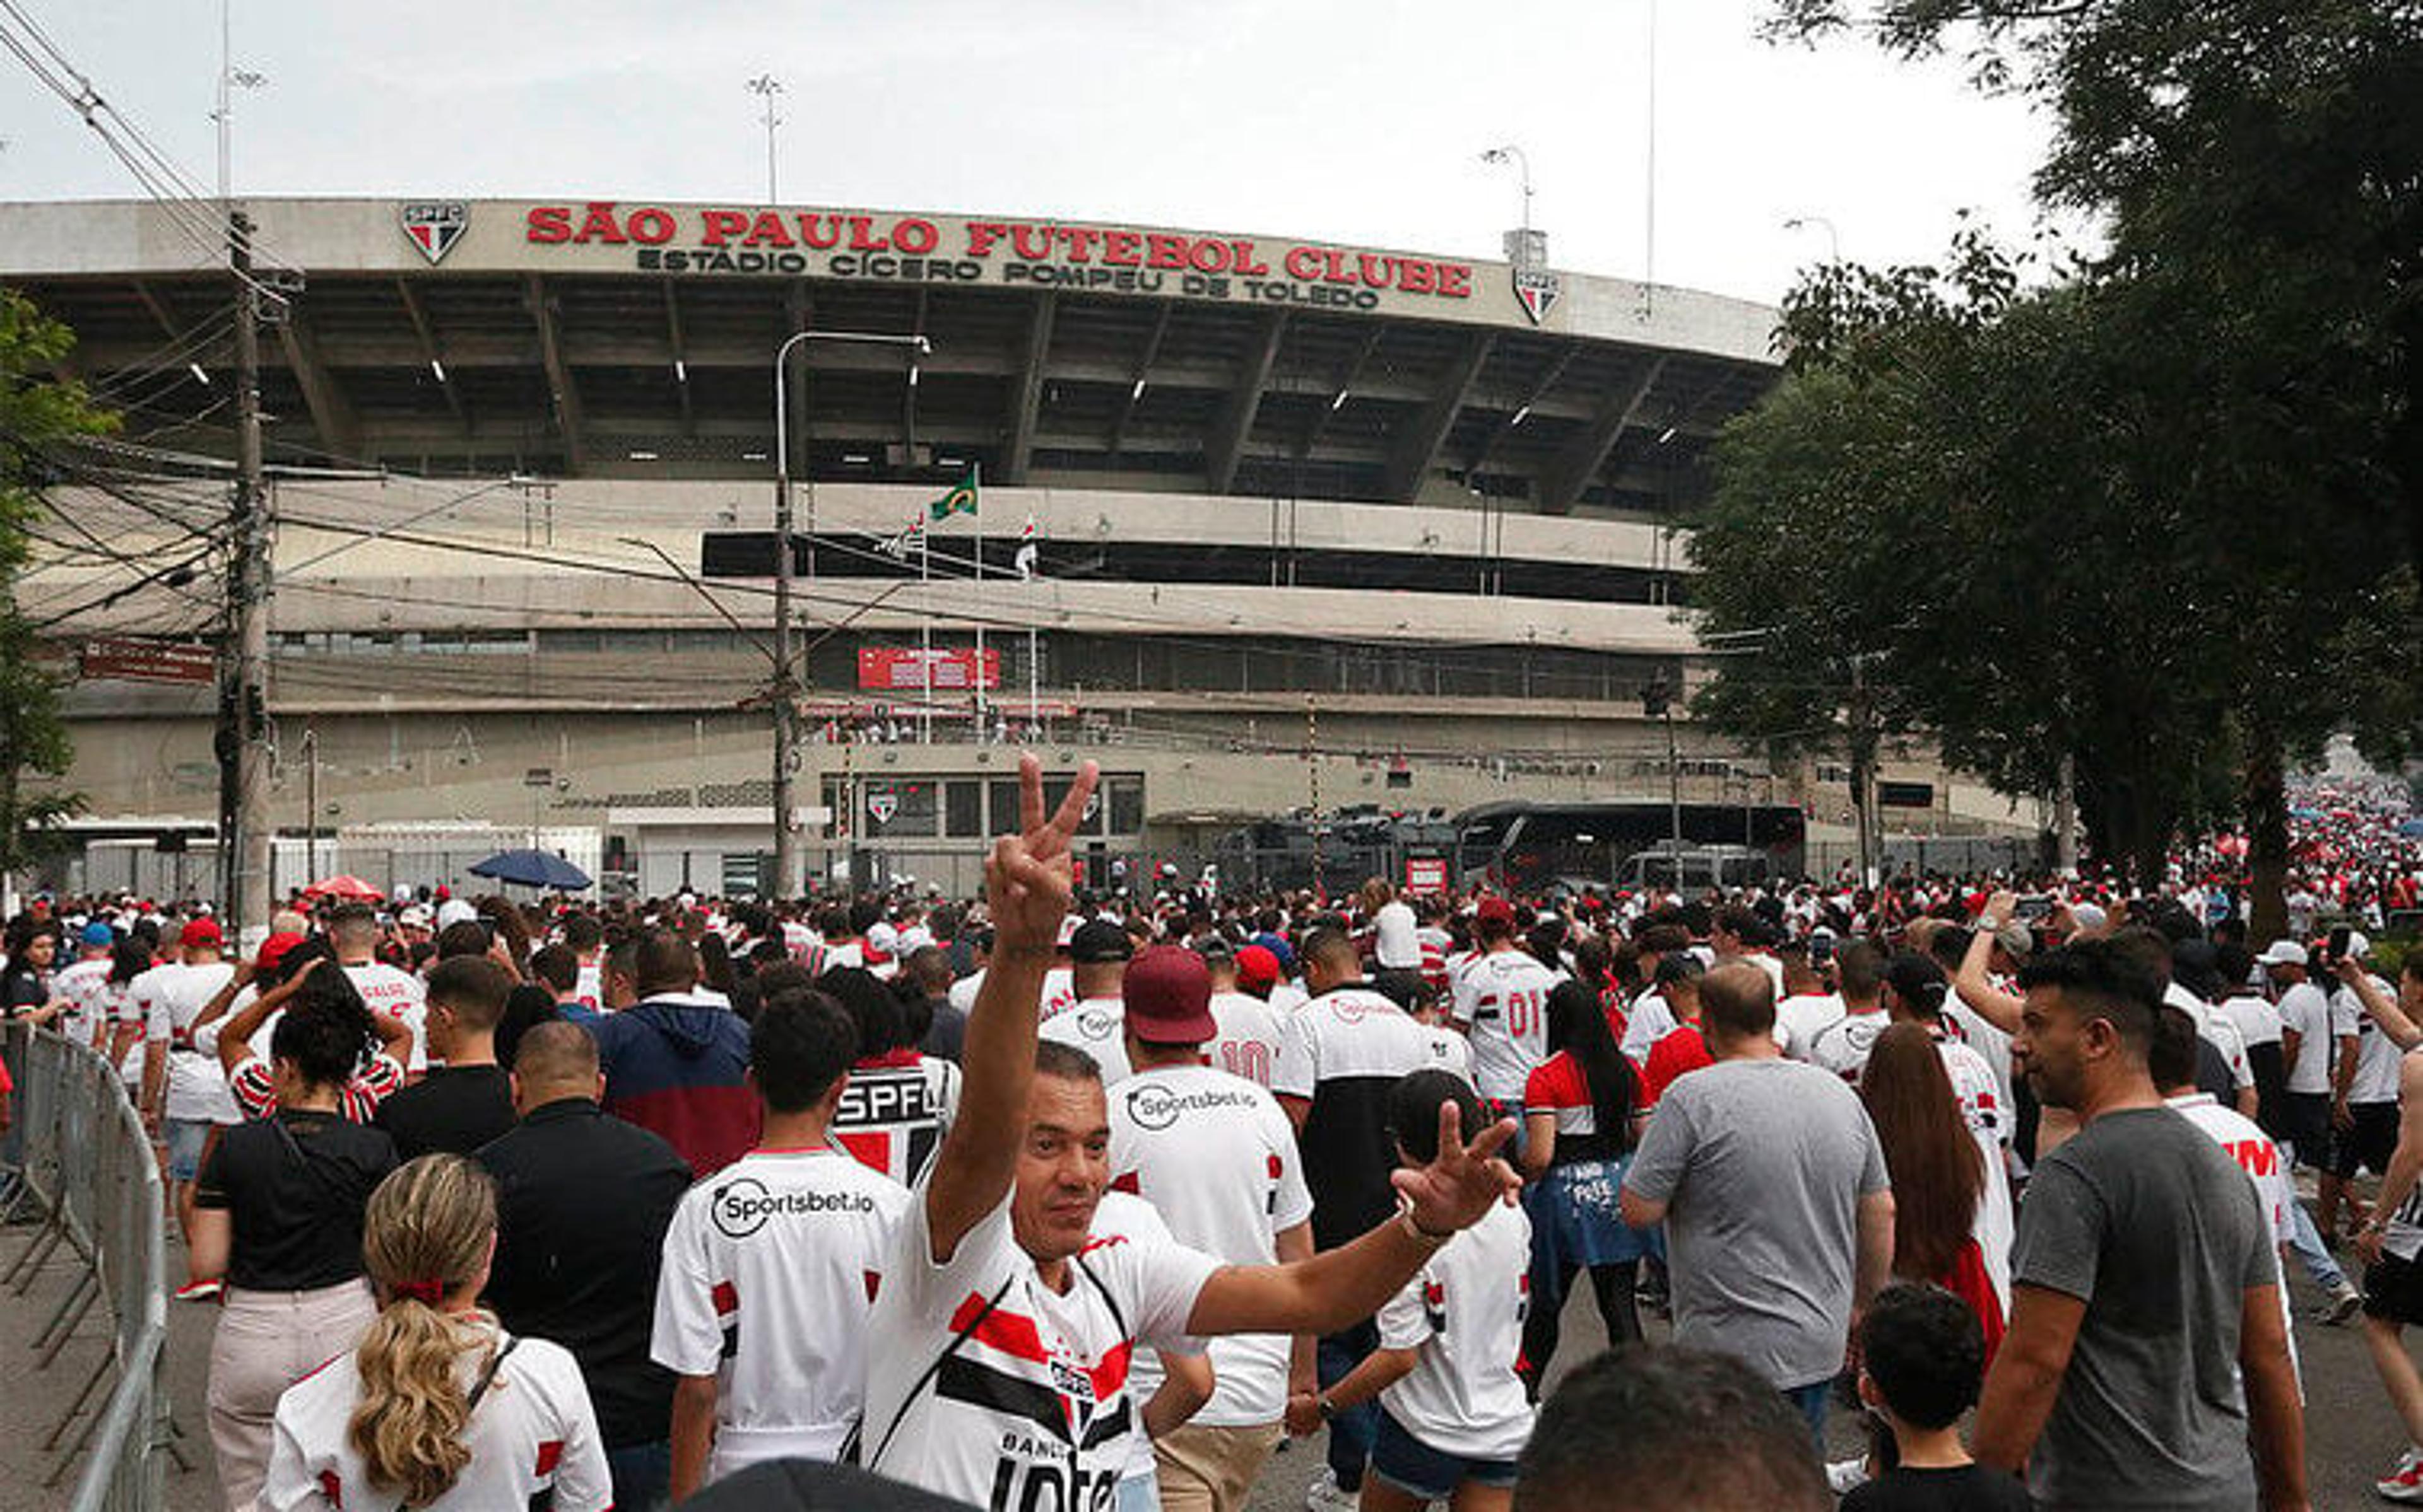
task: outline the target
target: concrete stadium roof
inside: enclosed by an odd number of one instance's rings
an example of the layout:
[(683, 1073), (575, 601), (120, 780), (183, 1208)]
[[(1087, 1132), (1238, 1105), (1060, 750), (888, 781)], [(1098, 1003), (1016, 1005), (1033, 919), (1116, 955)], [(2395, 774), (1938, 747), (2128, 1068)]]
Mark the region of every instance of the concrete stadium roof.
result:
[[(1394, 502), (1464, 503), (1474, 491), (1517, 512), (1671, 513), (1705, 486), (1700, 457), (1716, 430), (1773, 383), (1772, 309), (1718, 296), (1580, 275), (1292, 240), (1018, 218), (643, 202), (272, 199), (249, 201), (265, 283), (293, 290), (262, 348), (271, 460), (435, 472), (669, 480), (771, 479), (773, 350), (798, 329), (926, 335), (933, 350), (911, 372), (903, 349), (810, 342), (792, 396), (797, 476), (877, 482), (939, 480), (978, 465), (987, 483)], [(216, 265), (215, 205), (116, 201), (0, 205), (0, 276), (76, 328), (81, 343), (68, 366), (128, 414), (127, 438), (221, 453), (228, 449), (233, 284)]]

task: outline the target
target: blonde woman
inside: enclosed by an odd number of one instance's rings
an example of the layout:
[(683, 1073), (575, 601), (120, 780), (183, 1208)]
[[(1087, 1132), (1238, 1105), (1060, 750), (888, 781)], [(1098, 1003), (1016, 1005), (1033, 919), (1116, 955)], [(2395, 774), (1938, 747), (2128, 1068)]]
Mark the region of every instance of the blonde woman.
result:
[(274, 1512), (301, 1508), (393, 1509), (480, 1509), (526, 1506), (542, 1497), (558, 1512), (600, 1512), (613, 1504), (608, 1464), (581, 1373), (571, 1353), (546, 1341), (511, 1337), (475, 1303), (487, 1277), (496, 1238), (496, 1196), (490, 1177), (467, 1158), (440, 1154), (415, 1158), (384, 1180), (370, 1198), (364, 1224), (363, 1259), (378, 1290), (380, 1310), (358, 1347), (288, 1390), (277, 1407), (271, 1461), (260, 1505)]

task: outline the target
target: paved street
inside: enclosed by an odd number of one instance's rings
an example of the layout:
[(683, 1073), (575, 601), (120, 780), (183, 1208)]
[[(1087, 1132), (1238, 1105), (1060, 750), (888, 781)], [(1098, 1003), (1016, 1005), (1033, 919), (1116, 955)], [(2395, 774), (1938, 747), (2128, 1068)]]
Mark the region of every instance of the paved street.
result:
[[(67, 1268), (55, 1263), (23, 1299), (0, 1294), (0, 1363), (8, 1384), (0, 1391), (0, 1512), (34, 1512), (64, 1505), (67, 1490), (40, 1486), (50, 1457), (40, 1451), (40, 1440), (106, 1348), (106, 1333), (98, 1318), (89, 1319), (49, 1370), (36, 1370), (28, 1346), (69, 1283)], [(2373, 1503), (2369, 1482), (2398, 1453), (2399, 1435), (2367, 1358), (2360, 1331), (2301, 1322), (2299, 1339), (2309, 1396), (2307, 1426), (2315, 1506), (2350, 1509)], [(172, 1307), (168, 1376), (192, 1470), (169, 1469), (167, 1506), (175, 1512), (208, 1512), (218, 1505), (202, 1403), (214, 1308), (182, 1304)], [(1303, 1487), (1321, 1465), (1318, 1441), (1302, 1444), (1275, 1458), (1252, 1504), (1257, 1512), (1280, 1512), (1302, 1506)], [(1568, 1314), (1563, 1364), (1583, 1358), (1603, 1340), (1592, 1303), (1581, 1295)], [(27, 1230), (0, 1232), (0, 1269), (16, 1258)], [(1839, 1453), (1850, 1453), (1853, 1436), (1839, 1420), (1834, 1436)], [(2314, 1299), (2299, 1278), (2300, 1318)], [(171, 1269), (181, 1265), (172, 1242)]]

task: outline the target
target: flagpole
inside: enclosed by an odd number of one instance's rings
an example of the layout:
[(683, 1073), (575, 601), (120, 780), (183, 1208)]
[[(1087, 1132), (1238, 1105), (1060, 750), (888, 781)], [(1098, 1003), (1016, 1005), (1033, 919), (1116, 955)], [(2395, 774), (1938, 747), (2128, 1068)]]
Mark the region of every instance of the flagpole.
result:
[(967, 466), (967, 482), (976, 494), (976, 675), (974, 680), (976, 685), (976, 744), (984, 744), (984, 463), (970, 463)]
[(1039, 739), (1039, 658), (1037, 628), (1039, 617), (1037, 597), (1039, 591), (1039, 536), (1032, 530), (1033, 520), (1030, 515), (1030, 532), (1026, 544), (1037, 549), (1037, 557), (1027, 575), (1029, 589), (1028, 598), (1027, 655), (1029, 673), (1029, 717), (1030, 737)]
[(922, 611), (921, 618), (921, 660), (924, 683), (924, 705), (921, 716), (922, 742), (930, 746), (932, 737), (932, 708), (933, 689), (931, 632), (933, 613), (930, 592), (930, 528), (920, 531), (921, 584)]

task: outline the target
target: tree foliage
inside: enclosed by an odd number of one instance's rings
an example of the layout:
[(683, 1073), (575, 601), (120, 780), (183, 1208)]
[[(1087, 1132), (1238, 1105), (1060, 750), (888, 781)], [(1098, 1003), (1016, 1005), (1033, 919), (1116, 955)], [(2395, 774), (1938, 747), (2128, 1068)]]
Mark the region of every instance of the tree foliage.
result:
[(111, 429), (111, 419), (93, 407), (81, 385), (48, 376), (73, 345), (72, 334), (15, 291), (0, 289), (0, 873), (15, 871), (46, 856), (55, 844), (57, 825), (82, 808), (80, 796), (58, 786), (72, 763), (72, 746), (60, 709), (65, 678), (43, 654), (37, 627), (22, 613), (16, 588), (30, 553), (29, 523), (43, 507), (41, 494), (50, 472), (43, 456), (48, 448)]
[(1959, 52), (1983, 86), (2032, 94), (2057, 126), (2039, 197), (2097, 214), (2110, 244), (2099, 257), (2036, 268), (1964, 231), (1942, 269), (1819, 268), (1786, 303), (1787, 382), (1719, 447), (1718, 488), (1696, 549), (1712, 631), (1766, 626), (1766, 654), (1718, 678), (1706, 707), (1736, 730), (1766, 738), (1838, 734), (1854, 656), (1888, 725), (1933, 732), (1952, 761), (2013, 792), (2042, 791), (2062, 753), (2075, 756), (2090, 834), (2106, 854), (2153, 858), (2170, 829), (2234, 811), (2253, 823), (2259, 893), (2277, 895), (2284, 770), (2335, 728), (2352, 729), (2376, 755), (2410, 749), (2419, 727), (2412, 661), (2423, 534), (2415, 366), (2423, 294), (2423, 4), (2343, 0), (2286, 8), (2241, 0), (1777, 0), (1769, 30), (1798, 39), (1859, 30), (1905, 57)]

